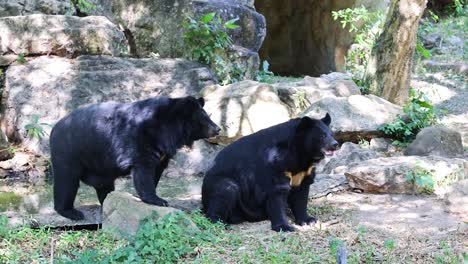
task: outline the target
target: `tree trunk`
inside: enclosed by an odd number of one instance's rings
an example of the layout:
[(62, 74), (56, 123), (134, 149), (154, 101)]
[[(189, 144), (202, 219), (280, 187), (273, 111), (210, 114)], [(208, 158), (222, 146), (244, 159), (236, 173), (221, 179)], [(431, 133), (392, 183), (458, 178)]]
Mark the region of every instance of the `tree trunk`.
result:
[(402, 105), (406, 102), (408, 98), (413, 59), (416, 43), (416, 37), (419, 20), (426, 6), (427, 0), (392, 0), (392, 1), (382, 34), (378, 38), (376, 43), (373, 48), (366, 72), (366, 82), (369, 86), (370, 92), (386, 99), (394, 103)]

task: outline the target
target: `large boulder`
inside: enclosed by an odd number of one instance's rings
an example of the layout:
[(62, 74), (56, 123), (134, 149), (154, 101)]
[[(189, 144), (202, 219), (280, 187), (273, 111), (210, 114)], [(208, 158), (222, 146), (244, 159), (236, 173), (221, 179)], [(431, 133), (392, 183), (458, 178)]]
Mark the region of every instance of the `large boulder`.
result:
[[(52, 125), (62, 117), (78, 107), (86, 104), (102, 102), (110, 100), (124, 102), (128, 102), (145, 99), (152, 96), (166, 95), (174, 97), (192, 95), (197, 95), (202, 86), (215, 82), (211, 73), (207, 68), (199, 64), (181, 59), (141, 59), (119, 58), (104, 56), (81, 56), (76, 59), (71, 59), (52, 57), (40, 57), (25, 64), (10, 66), (6, 72), (6, 79), (2, 99), (2, 128), (10, 140), (24, 141), (28, 148), (39, 153), (48, 152), (48, 141), (47, 136), (41, 140), (39, 145), (35, 140), (25, 140), (26, 136), (25, 126), (34, 122), (33, 114), (38, 115), (40, 123), (46, 123)], [(49, 126), (43, 126), (44, 131), (49, 132)]]
[[(211, 12), (216, 12), (226, 21), (230, 19), (239, 18), (237, 24), (241, 27), (227, 31), (233, 40), (233, 44), (242, 48), (235, 48), (229, 52), (229, 61), (237, 62), (242, 72), (243, 78), (253, 78), (258, 70), (260, 60), (257, 52), (260, 48), (266, 33), (266, 19), (252, 8), (250, 1), (238, 0), (234, 1), (218, 0), (161, 0), (157, 1), (147, 0), (140, 1), (126, 0), (118, 0), (109, 2), (110, 9), (105, 13), (110, 19), (124, 28), (131, 46), (131, 52), (133, 56), (144, 57), (158, 55), (162, 57), (182, 57), (187, 55), (187, 48), (184, 43), (183, 38), (184, 29), (182, 25), (189, 15), (196, 19)], [(101, 2), (107, 3), (110, 1), (102, 0)]]
[(461, 159), (449, 159), (437, 156), (428, 156), (424, 157), (412, 156), (400, 156), (398, 157), (385, 157), (356, 162), (339, 168), (335, 169), (334, 173), (344, 173), (348, 180), (350, 187), (361, 190), (365, 192), (378, 193), (411, 193), (425, 191), (415, 184), (406, 174), (416, 172), (427, 173), (432, 178), (434, 182), (463, 180), (468, 174), (468, 161)]
[(38, 15), (8, 17), (0, 18), (0, 55), (8, 54), (39, 55), (47, 55), (51, 54), (60, 56), (75, 57), (83, 54), (100, 55), (123, 56), (128, 53), (128, 46), (124, 33), (121, 31), (105, 17), (86, 17), (82, 18), (78, 17), (57, 15)]
[(307, 76), (302, 80), (295, 82), (281, 82), (272, 85), (278, 90), (278, 92), (282, 101), (288, 105), (293, 111), (296, 114), (304, 110), (314, 103), (326, 97), (348, 97), (352, 95), (360, 95), (361, 93), (359, 88), (351, 79), (351, 77), (345, 74), (335, 73), (331, 73), (327, 75), (323, 75), (319, 78)]
[(314, 103), (301, 114), (314, 118), (321, 118), (328, 112), (331, 116), (332, 120), (331, 127), (336, 139), (342, 142), (347, 141), (351, 141), (356, 142), (361, 139), (369, 139), (381, 135), (378, 128), (386, 123), (392, 122), (397, 115), (403, 113), (400, 107), (374, 95), (353, 95), (349, 97), (326, 97)]
[(328, 157), (321, 161), (317, 166), (317, 173), (322, 174), (332, 174), (335, 169), (341, 166), (346, 166), (352, 163), (359, 162), (371, 159), (378, 158), (379, 154), (372, 150), (362, 148), (358, 145), (350, 142), (345, 142), (336, 153), (332, 157)]
[(427, 127), (421, 130), (417, 135), (415, 139), (408, 147), (405, 151), (405, 155), (416, 155), (423, 156), (434, 155), (446, 157), (460, 157), (464, 154), (461, 135), (460, 133), (456, 131), (446, 127), (442, 125), (437, 125), (435, 126)]
[(195, 141), (191, 148), (186, 147), (179, 150), (174, 157), (170, 161), (168, 167), (164, 170), (163, 175), (171, 178), (175, 178), (191, 176), (204, 177), (206, 172), (212, 165), (215, 158), (217, 154), (223, 147), (219, 145), (213, 144), (203, 140)]
[[(119, 0), (110, 2), (110, 7), (112, 19), (127, 29), (129, 34), (131, 34), (134, 41), (134, 52), (140, 56), (148, 56), (152, 53), (158, 53), (163, 57), (179, 57), (184, 54), (185, 48), (183, 44), (183, 29), (182, 25), (186, 19), (186, 16), (191, 16), (198, 19), (201, 16), (211, 12), (216, 12), (221, 15), (224, 20), (238, 18), (239, 29), (231, 30), (229, 32), (235, 44), (256, 52), (258, 51), (263, 41), (266, 31), (266, 24), (263, 16), (250, 7), (244, 5), (245, 1), (189, 0), (174, 1), (172, 0), (161, 0), (157, 1), (145, 0), (136, 2), (132, 0)], [(103, 0), (104, 3), (109, 1)]]
[(463, 217), (465, 222), (468, 221), (468, 179), (466, 179), (461, 181), (454, 183), (449, 189), (444, 197), (445, 203), (449, 212), (459, 215)]
[(70, 0), (0, 0), (0, 17), (13, 16), (19, 16), (33, 14), (39, 14), (62, 15), (71, 15), (75, 13), (75, 8)]
[[(103, 204), (102, 217), (102, 229), (111, 233), (118, 237), (125, 237), (135, 235), (140, 226), (141, 220), (152, 215), (155, 221), (169, 214), (177, 213), (184, 214), (180, 210), (170, 207), (160, 207), (144, 203), (138, 198), (129, 193), (123, 192), (112, 192), (107, 197)], [(187, 223), (196, 228), (195, 224), (190, 219), (186, 218)]]
[(273, 86), (253, 81), (244, 81), (226, 86), (220, 86), (218, 85), (206, 87), (202, 92), (206, 102), (204, 107), (211, 118), (216, 124), (222, 128), (222, 133), (214, 142), (229, 143), (239, 138), (256, 132), (260, 130), (289, 120), (291, 115), (287, 106), (281, 101), (277, 92)]

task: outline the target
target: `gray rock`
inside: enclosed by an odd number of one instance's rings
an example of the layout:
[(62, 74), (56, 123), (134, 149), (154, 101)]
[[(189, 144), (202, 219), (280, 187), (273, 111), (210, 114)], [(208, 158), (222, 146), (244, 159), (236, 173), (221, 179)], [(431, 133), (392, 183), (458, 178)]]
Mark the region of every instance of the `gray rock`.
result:
[(441, 43), (441, 36), (437, 33), (430, 33), (432, 34), (422, 35), (421, 36), (422, 42), (425, 48), (428, 49), (432, 49), (440, 45)]
[(384, 152), (388, 151), (393, 145), (392, 144), (392, 140), (385, 138), (372, 138), (370, 141), (370, 146), (369, 144), (370, 149), (375, 151)]
[(435, 182), (448, 179), (455, 180), (460, 180), (466, 178), (468, 174), (468, 161), (461, 159), (451, 159), (435, 156), (420, 157), (416, 156), (402, 156), (398, 157), (386, 157), (367, 160), (353, 163), (347, 166), (342, 166), (335, 170), (335, 173), (344, 173), (347, 178), (351, 188), (359, 189), (365, 192), (376, 193), (415, 193), (424, 191), (414, 184), (411, 180), (406, 177), (407, 173), (417, 170), (422, 171), (427, 171), (431, 176)]
[(75, 9), (70, 0), (0, 0), (0, 17), (13, 16), (18, 16), (34, 14), (66, 15), (71, 15), (75, 14)]
[(205, 109), (213, 121), (223, 129), (222, 134), (212, 142), (229, 143), (239, 138), (256, 132), (260, 130), (289, 120), (290, 116), (289, 109), (280, 99), (276, 90), (273, 86), (253, 81), (244, 81), (226, 86), (211, 86), (207, 87), (201, 92), (205, 99)]
[(167, 168), (163, 173), (163, 175), (172, 178), (177, 178), (181, 177), (192, 176), (203, 177), (208, 169), (211, 168), (213, 161), (217, 154), (222, 148), (222, 146), (208, 143), (208, 141), (200, 140), (195, 142), (191, 148), (186, 147), (179, 150), (170, 162)]
[(435, 126), (427, 127), (421, 130), (417, 135), (415, 139), (408, 147), (405, 151), (405, 155), (416, 155), (423, 156), (434, 155), (446, 157), (462, 157), (464, 153), (463, 148), (461, 134), (458, 132), (442, 125), (437, 125)]
[(352, 95), (360, 95), (360, 88), (350, 79), (348, 75), (340, 73), (331, 73), (327, 75), (323, 75), (319, 78), (307, 76), (302, 80), (297, 82), (285, 82), (274, 84), (273, 85), (278, 91), (279, 94), (282, 101), (290, 107), (295, 114), (297, 114), (304, 110), (312, 104), (326, 97), (348, 97)]
[(342, 174), (317, 174), (314, 182), (310, 187), (309, 194), (309, 198), (318, 198), (326, 196), (331, 193), (335, 193), (341, 191), (347, 190), (349, 187), (346, 177)]
[(134, 48), (136, 53), (140, 56), (147, 56), (153, 53), (158, 53), (163, 57), (180, 57), (185, 51), (182, 34), (183, 30), (182, 24), (188, 15), (198, 19), (202, 15), (212, 12), (216, 12), (220, 14), (224, 20), (240, 17), (238, 23), (241, 28), (233, 30), (228, 30), (235, 44), (256, 52), (259, 50), (266, 32), (266, 26), (264, 17), (251, 8), (246, 6), (242, 5), (242, 1), (220, 1), (212, 0), (208, 1), (192, 0), (169, 1), (167, 0), (153, 1), (147, 0), (136, 2), (132, 0), (119, 0), (117, 1), (111, 1), (112, 20), (122, 25), (130, 31), (135, 42)]
[(372, 150), (362, 148), (358, 145), (350, 142), (344, 142), (340, 148), (332, 157), (322, 160), (317, 166), (317, 173), (322, 174), (330, 174), (334, 173), (335, 169), (353, 163), (367, 160), (372, 159), (379, 157), (379, 154)]
[(392, 122), (397, 115), (402, 113), (400, 107), (374, 95), (353, 95), (346, 98), (342, 97), (326, 97), (314, 103), (300, 115), (318, 118), (324, 117), (325, 113), (329, 113), (332, 119), (331, 128), (335, 134), (335, 138), (341, 142), (348, 141), (352, 141), (357, 142), (360, 138), (367, 139), (377, 137), (382, 134), (378, 130), (379, 127), (386, 123)]
[(445, 203), (449, 212), (459, 215), (464, 218), (464, 221), (468, 221), (468, 179), (466, 179), (461, 181), (454, 183), (449, 189), (444, 197)]
[[(111, 100), (115, 101), (128, 102), (145, 99), (149, 97), (164, 95), (174, 97), (192, 95), (197, 95), (200, 89), (206, 84), (211, 84), (215, 82), (211, 73), (207, 68), (199, 64), (180, 59), (141, 59), (119, 58), (104, 56), (81, 56), (74, 60), (54, 57), (40, 57), (22, 65), (11, 65), (6, 72), (6, 78), (2, 108), (3, 110), (2, 129), (10, 140), (18, 140), (24, 142), (27, 148), (38, 153), (46, 153), (48, 149), (48, 135), (39, 141), (33, 140), (27, 140), (25, 125), (32, 123), (31, 114), (38, 114), (40, 123), (47, 123), (52, 125), (62, 117), (78, 107), (86, 104), (102, 102)], [(44, 130), (49, 133), (51, 128), (44, 126)]]
[(106, 17), (86, 17), (82, 18), (70, 16), (54, 15), (37, 15), (8, 17), (0, 18), (0, 54), (22, 54), (26, 56), (31, 55), (47, 55), (51, 54), (61, 56), (74, 57), (85, 54), (100, 55), (125, 56), (128, 52), (128, 45), (124, 34), (113, 24)]
[[(183, 214), (181, 210), (169, 207), (162, 207), (151, 205), (144, 203), (138, 198), (129, 193), (121, 192), (112, 192), (107, 197), (103, 204), (102, 219), (102, 229), (111, 233), (118, 237), (125, 237), (135, 235), (139, 228), (141, 220), (151, 215), (155, 216), (154, 220), (160, 219), (168, 214), (177, 213)], [(186, 218), (187, 222), (192, 227), (196, 228), (195, 224), (188, 218)]]
[[(252, 5), (251, 1), (238, 0), (234, 1), (220, 0), (180, 0), (176, 1), (170, 0), (163, 0), (155, 1), (145, 0), (136, 2), (132, 0), (120, 0), (116, 1), (103, 1), (111, 5), (109, 18), (125, 28), (128, 37), (130, 40), (132, 56), (147, 57), (156, 54), (162, 57), (183, 57), (188, 55), (188, 49), (184, 43), (183, 38), (184, 29), (181, 25), (186, 22), (186, 17), (190, 16), (196, 19), (211, 12), (215, 12), (221, 16), (224, 21), (238, 17), (237, 25), (241, 26), (237, 29), (229, 29), (228, 33), (232, 39), (236, 47), (230, 52), (228, 61), (237, 62), (241, 67), (243, 78), (254, 78), (259, 66), (258, 52), (266, 34), (266, 23), (263, 15), (256, 12)], [(218, 76), (224, 79), (225, 76)]]
[(468, 76), (468, 64), (461, 62), (439, 62), (431, 60), (423, 60), (422, 63), (423, 66), (429, 69), (436, 71), (451, 70), (455, 72), (463, 75)]

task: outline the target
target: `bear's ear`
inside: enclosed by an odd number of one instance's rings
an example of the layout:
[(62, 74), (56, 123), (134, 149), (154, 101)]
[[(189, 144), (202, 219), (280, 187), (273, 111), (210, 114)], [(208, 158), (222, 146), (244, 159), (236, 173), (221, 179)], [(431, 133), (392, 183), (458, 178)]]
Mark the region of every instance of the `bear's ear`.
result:
[(200, 107), (198, 101), (193, 97), (189, 96), (187, 97), (179, 98), (175, 99), (175, 104), (173, 109), (174, 113), (181, 114), (185, 116), (186, 115), (190, 116), (194, 111)]
[(328, 126), (330, 125), (331, 121), (331, 117), (327, 112), (325, 117), (320, 120)]
[(205, 103), (205, 101), (203, 97), (198, 98), (197, 100), (201, 107), (204, 107)]
[(298, 126), (297, 124), (296, 132), (298, 131), (302, 131), (307, 129), (311, 127), (312, 123), (312, 120), (308, 117), (302, 117), (300, 120)]

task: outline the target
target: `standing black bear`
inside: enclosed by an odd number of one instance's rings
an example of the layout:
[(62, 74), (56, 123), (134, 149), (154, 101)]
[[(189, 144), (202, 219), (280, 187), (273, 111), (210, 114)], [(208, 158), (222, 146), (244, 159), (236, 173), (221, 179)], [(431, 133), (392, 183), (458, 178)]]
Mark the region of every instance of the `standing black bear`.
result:
[(262, 130), (238, 140), (221, 151), (216, 158), (214, 166), (206, 173), (202, 188), (202, 200), (204, 213), (212, 222), (221, 221), (225, 223), (234, 224), (246, 221), (258, 221), (269, 219), (273, 230), (278, 231), (295, 231), (294, 227), (288, 224), (286, 210), (288, 204), (292, 211), (296, 224), (301, 225), (314, 223), (315, 219), (307, 214), (307, 204), (310, 184), (314, 182), (315, 172), (314, 166), (326, 155), (330, 155), (338, 148), (338, 143), (333, 137), (329, 126), (331, 119), (328, 113), (323, 119), (317, 120), (306, 117), (294, 119), (284, 123)]
[(63, 216), (76, 220), (84, 219), (83, 213), (74, 208), (74, 200), (81, 181), (95, 188), (101, 205), (108, 193), (114, 190), (114, 180), (120, 176), (132, 174), (135, 189), (143, 202), (160, 206), (167, 206), (167, 201), (157, 196), (155, 190), (162, 172), (167, 166), (169, 161), (179, 148), (185, 145), (190, 145), (196, 140), (216, 136), (221, 129), (214, 124), (203, 109), (204, 103), (203, 98), (197, 99), (192, 97), (174, 98), (159, 97), (131, 103), (108, 102), (77, 109), (59, 121), (52, 130), (50, 137), (51, 156), (54, 181), (54, 206), (56, 211)]

